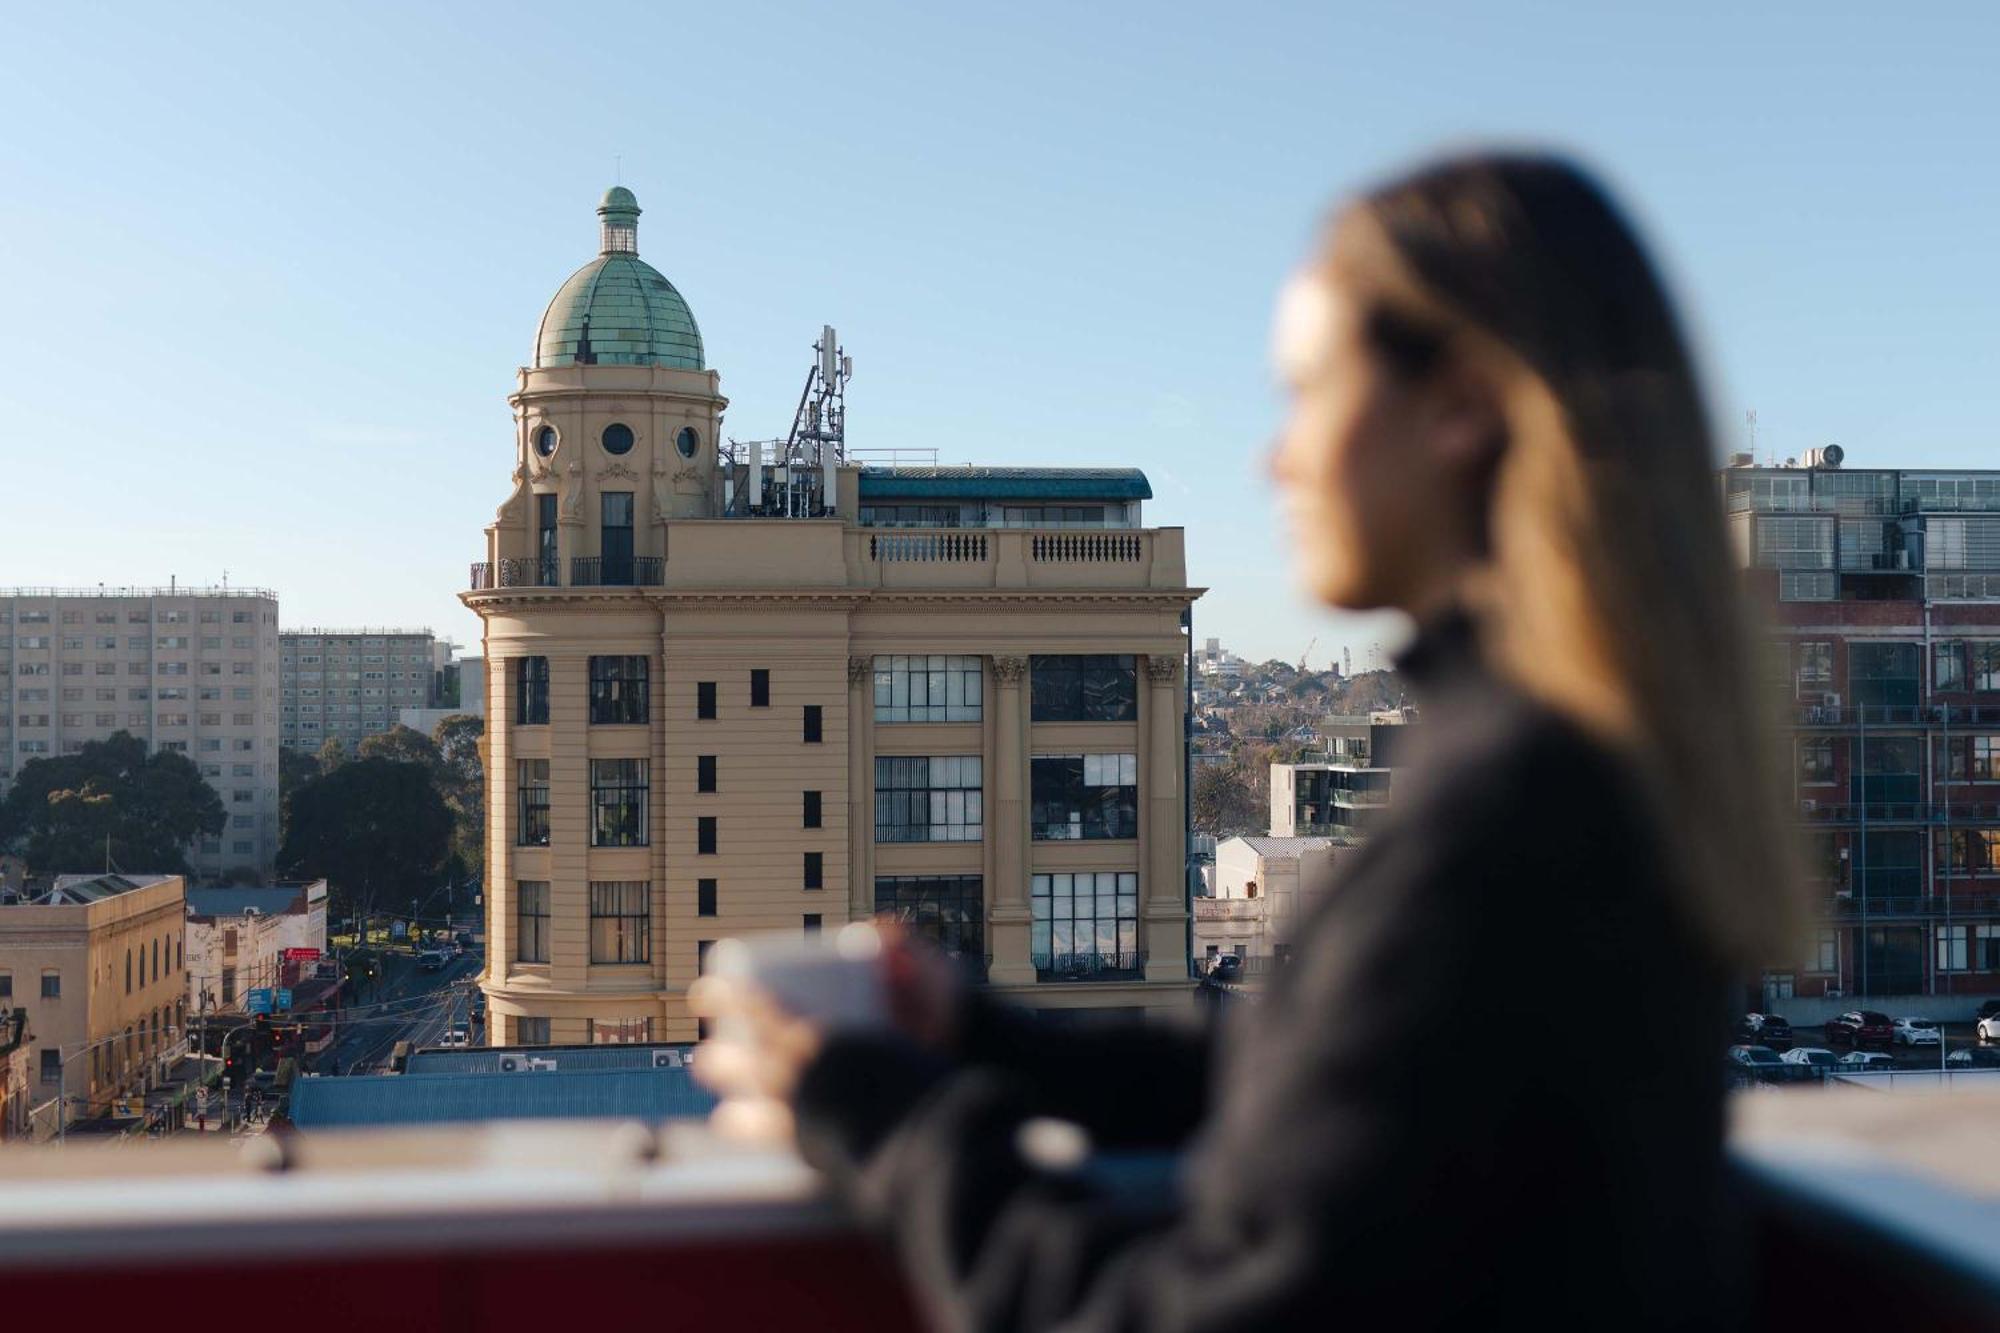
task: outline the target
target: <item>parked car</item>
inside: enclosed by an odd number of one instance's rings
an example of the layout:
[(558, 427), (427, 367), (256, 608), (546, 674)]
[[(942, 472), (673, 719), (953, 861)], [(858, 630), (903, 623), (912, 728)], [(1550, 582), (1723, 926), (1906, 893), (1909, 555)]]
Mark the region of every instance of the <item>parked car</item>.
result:
[(439, 971), (446, 967), (450, 960), (450, 954), (440, 950), (431, 950), (419, 955), (418, 964), (421, 969), (427, 971)]
[(1243, 959), (1233, 954), (1222, 954), (1215, 959), (1210, 970), (1211, 977), (1218, 981), (1232, 982), (1241, 980), (1243, 969)]
[(1893, 1044), (1904, 1046), (1938, 1046), (1942, 1040), (1940, 1026), (1936, 1020), (1922, 1017), (1904, 1016), (1893, 1020)]
[(1754, 1015), (1759, 1021), (1754, 1041), (1781, 1052), (1791, 1048), (1794, 1040), (1793, 1028), (1784, 1016), (1775, 1014)]
[(1728, 1053), (1729, 1060), (1734, 1064), (1748, 1068), (1768, 1068), (1781, 1066), (1784, 1062), (1778, 1053), (1765, 1046), (1746, 1044), (1738, 1044), (1730, 1047)]
[(1894, 1028), (1888, 1016), (1876, 1011), (1847, 1011), (1828, 1023), (1824, 1029), (1828, 1046), (1858, 1049), (1873, 1048), (1886, 1051), (1894, 1044)]
[(1867, 1068), (1872, 1067), (1893, 1068), (1894, 1064), (1894, 1057), (1888, 1053), (1853, 1050), (1841, 1058), (1840, 1064), (1845, 1067)]
[(1804, 1047), (1794, 1046), (1783, 1053), (1782, 1058), (1788, 1064), (1824, 1067), (1837, 1065), (1841, 1058), (1834, 1052), (1822, 1047)]
[(1948, 1067), (1991, 1068), (2000, 1069), (2000, 1050), (1977, 1048), (1963, 1048), (1949, 1054), (1944, 1062)]
[(2000, 1041), (2000, 1013), (1980, 1018), (1975, 1026), (1978, 1038), (1981, 1042)]
[(470, 1045), (469, 1031), (463, 1026), (453, 1026), (445, 1031), (441, 1040), (441, 1045), (448, 1047), (465, 1047)]
[(1982, 1020), (1993, 1017), (2000, 1016), (2000, 999), (1991, 999), (1982, 1003), (1977, 1012), (1976, 1018)]

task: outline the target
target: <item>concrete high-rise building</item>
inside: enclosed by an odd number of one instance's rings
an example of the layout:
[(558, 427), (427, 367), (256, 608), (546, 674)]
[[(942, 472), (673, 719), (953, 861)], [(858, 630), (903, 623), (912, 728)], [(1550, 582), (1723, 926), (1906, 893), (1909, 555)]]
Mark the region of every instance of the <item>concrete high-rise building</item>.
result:
[[(1720, 476), (1732, 534), (1753, 593), (1773, 626), (1764, 678), (1788, 724), (1794, 810), (1809, 839), (1806, 869), (1819, 921), (1799, 960), (1775, 960), (1764, 980), (1765, 1004), (1801, 997), (1973, 996), (2000, 993), (2000, 471), (1847, 469), (1837, 447), (1811, 453), (1800, 465), (1758, 467), (1744, 454)], [(1965, 1017), (1960, 1008), (1941, 1003), (1926, 1006), (1943, 1018)]]
[(190, 863), (204, 875), (242, 868), (268, 875), (278, 849), (278, 611), (275, 593), (257, 589), (170, 588), (0, 589), (0, 791), (31, 758), (79, 752), (85, 744), (125, 730), (154, 748), (186, 753), (221, 798), (229, 820), (219, 837), (201, 840), (190, 852)]
[(430, 709), (435, 699), (434, 635), (427, 629), (314, 629), (283, 630), (279, 637), (282, 658), (280, 743), (284, 748), (315, 752), (329, 739), (338, 740), (350, 755), (362, 739), (395, 728), (403, 709)]
[(1042, 1006), (1131, 1009), (1173, 1007), (1188, 1002), (1185, 745), (1188, 588), (1181, 530), (1143, 527), (1146, 478), (1131, 469), (858, 467), (839, 446), (846, 365), (828, 329), (791, 437), (765, 445), (724, 444), (724, 399), (689, 308), (668, 280), (636, 256), (637, 201), (615, 188), (601, 204), (602, 254), (565, 282), (543, 317), (533, 358), (514, 382), (513, 490), (498, 511), (464, 600), (483, 620), (488, 717), (487, 990), (494, 1042), (691, 1039), (697, 1031), (681, 1000), (714, 939), (754, 931), (813, 932), (885, 912), (936, 938), (1002, 991)]

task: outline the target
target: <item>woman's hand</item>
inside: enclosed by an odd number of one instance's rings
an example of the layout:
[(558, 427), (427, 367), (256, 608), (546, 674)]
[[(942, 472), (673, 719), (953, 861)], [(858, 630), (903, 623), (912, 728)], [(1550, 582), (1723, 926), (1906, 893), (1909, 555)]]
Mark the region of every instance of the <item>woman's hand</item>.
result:
[[(687, 993), (691, 1010), (711, 1023), (711, 1037), (702, 1044), (694, 1065), (695, 1076), (722, 1099), (711, 1123), (723, 1135), (762, 1142), (785, 1141), (792, 1135), (791, 1103), (803, 1072), (820, 1053), (827, 1035), (820, 1023), (785, 1010), (767, 991), (746, 979), (712, 975), (698, 978)], [(938, 1053), (949, 1053), (957, 1044), (967, 989), (956, 963), (928, 943), (885, 923), (879, 926), (883, 947), (880, 957), (890, 1021), (896, 1031), (919, 1046)]]

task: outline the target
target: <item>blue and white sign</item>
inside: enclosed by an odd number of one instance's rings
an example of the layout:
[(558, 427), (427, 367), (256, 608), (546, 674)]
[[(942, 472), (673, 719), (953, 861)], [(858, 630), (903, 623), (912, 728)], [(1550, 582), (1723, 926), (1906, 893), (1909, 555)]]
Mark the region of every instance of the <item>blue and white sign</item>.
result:
[(273, 1012), (273, 990), (269, 988), (250, 988), (246, 994), (246, 1012), (253, 1014), (269, 1014)]
[(293, 991), (289, 988), (277, 988), (275, 992), (275, 1006), (278, 1011), (287, 1012), (291, 1009), (293, 1001)]

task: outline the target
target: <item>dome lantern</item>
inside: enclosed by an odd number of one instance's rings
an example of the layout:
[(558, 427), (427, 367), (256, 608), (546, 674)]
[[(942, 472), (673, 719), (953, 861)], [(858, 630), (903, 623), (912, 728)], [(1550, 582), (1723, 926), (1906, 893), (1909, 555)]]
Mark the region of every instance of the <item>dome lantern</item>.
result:
[(632, 192), (621, 186), (615, 186), (606, 192), (597, 210), (601, 223), (601, 254), (637, 254), (636, 229), (641, 210)]

